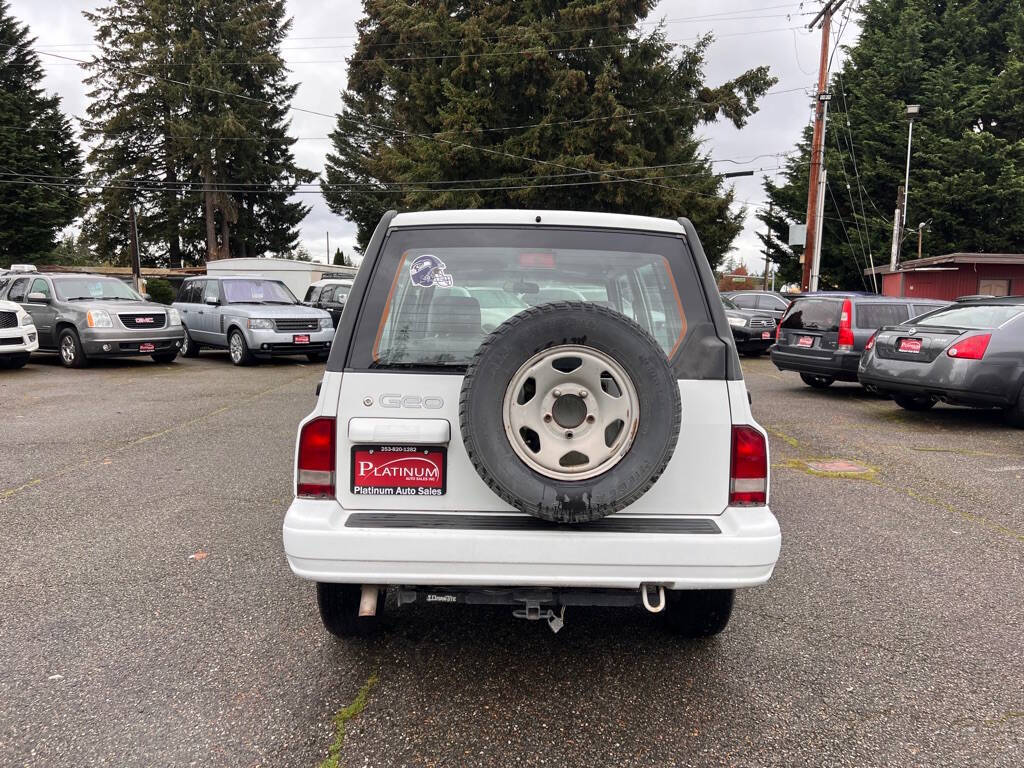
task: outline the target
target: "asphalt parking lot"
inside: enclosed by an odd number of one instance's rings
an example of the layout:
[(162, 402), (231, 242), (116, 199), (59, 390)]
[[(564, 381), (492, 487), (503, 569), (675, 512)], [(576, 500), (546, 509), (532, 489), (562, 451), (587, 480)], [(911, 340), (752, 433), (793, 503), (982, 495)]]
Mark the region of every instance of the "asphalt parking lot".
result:
[[(159, 366), (146, 359), (99, 363), (86, 371), (63, 371), (52, 356), (36, 355), (28, 368), (0, 374), (0, 564), (0, 766), (317, 766), (338, 734), (334, 716), (345, 712), (342, 766), (889, 766), (1020, 766), (1024, 755), (1024, 432), (1006, 428), (997, 415), (948, 408), (912, 415), (849, 384), (813, 392), (763, 359), (744, 361), (756, 415), (772, 434), (773, 505), (784, 529), (783, 557), (769, 586), (739, 594), (731, 626), (712, 642), (682, 642), (661, 631), (654, 617), (638, 612), (572, 609), (562, 633), (512, 618), (508, 610), (443, 606), (409, 607), (389, 616), (386, 635), (342, 644), (321, 631), (311, 585), (291, 577), (281, 550), (280, 523), (290, 498), (295, 424), (311, 407), (322, 366), (284, 361), (239, 370), (221, 354)], [(858, 466), (824, 470), (814, 462), (835, 458)]]

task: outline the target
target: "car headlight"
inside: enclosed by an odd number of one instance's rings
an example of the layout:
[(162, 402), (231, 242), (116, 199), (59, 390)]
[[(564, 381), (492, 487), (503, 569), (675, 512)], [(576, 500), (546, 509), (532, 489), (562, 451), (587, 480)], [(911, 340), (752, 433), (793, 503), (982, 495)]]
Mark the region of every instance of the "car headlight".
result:
[(20, 324), (22, 326), (30, 326), (35, 324), (31, 315), (26, 312), (22, 318), (21, 317)]
[(333, 323), (332, 318), (328, 316), (320, 318), (320, 329), (324, 330), (333, 329)]
[(181, 319), (180, 314), (177, 309), (173, 308), (168, 308), (168, 320), (170, 326), (181, 326)]
[(275, 327), (273, 319), (261, 318), (252, 318), (254, 319), (249, 319), (247, 324), (249, 329), (264, 330), (274, 330)]
[(734, 317), (727, 317), (730, 326), (737, 327), (742, 327), (746, 326), (747, 322), (744, 318)]
[(106, 310), (98, 309), (94, 309), (87, 312), (87, 325), (91, 328), (112, 328), (112, 322), (109, 314)]

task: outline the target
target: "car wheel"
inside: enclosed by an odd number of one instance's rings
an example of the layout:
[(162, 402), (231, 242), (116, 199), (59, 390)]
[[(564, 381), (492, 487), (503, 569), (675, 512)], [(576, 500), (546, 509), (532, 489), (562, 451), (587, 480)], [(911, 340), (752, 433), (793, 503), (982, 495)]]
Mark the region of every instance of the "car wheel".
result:
[(665, 590), (666, 603), (664, 619), (669, 628), (674, 634), (686, 638), (705, 638), (719, 634), (725, 629), (730, 619), (734, 601), (735, 590)]
[(801, 372), (800, 376), (804, 383), (809, 386), (816, 389), (826, 389), (834, 383), (834, 378), (826, 376), (802, 373)]
[(464, 446), (478, 474), (497, 495), (520, 510), (555, 523), (581, 523), (599, 519), (633, 504), (656, 482), (674, 452), (680, 428), (681, 410), (678, 382), (661, 347), (642, 327), (609, 308), (581, 302), (554, 302), (531, 307), (510, 318), (486, 338), (469, 365), (461, 388), (460, 419)]
[(902, 408), (911, 411), (925, 411), (930, 409), (936, 405), (937, 401), (933, 398), (928, 396), (900, 394), (893, 394), (893, 400)]
[(156, 362), (161, 364), (165, 364), (173, 362), (178, 357), (178, 350), (173, 350), (173, 351), (158, 353), (152, 355), (152, 359)]
[(88, 366), (88, 359), (83, 350), (77, 331), (71, 328), (65, 328), (60, 332), (58, 342), (58, 349), (61, 362), (65, 367), (72, 368), (82, 368)]
[(16, 354), (12, 355), (0, 356), (0, 368), (11, 369), (18, 369), (24, 367), (29, 360), (30, 356), (29, 354)]
[(192, 339), (187, 328), (183, 326), (184, 336), (180, 349), (181, 356), (187, 358), (194, 358), (198, 356), (201, 346)]
[(229, 334), (228, 345), (230, 358), (233, 364), (240, 366), (246, 366), (254, 363), (255, 359), (249, 349), (243, 334), (239, 330), (235, 329)]
[(307, 359), (313, 363), (321, 363), (326, 361), (329, 357), (329, 353), (319, 352), (317, 353), (310, 353), (306, 355)]
[(382, 595), (377, 601), (376, 616), (358, 616), (361, 593), (361, 585), (351, 584), (323, 583), (318, 582), (316, 586), (317, 592), (317, 602), (322, 623), (326, 630), (333, 635), (341, 638), (357, 636), (366, 636), (375, 633), (379, 626), (379, 616), (383, 610), (385, 601)]
[(1006, 420), (1009, 425), (1019, 428), (1024, 429), (1024, 392), (1022, 392), (1019, 397), (1016, 405), (1009, 408), (1004, 411)]

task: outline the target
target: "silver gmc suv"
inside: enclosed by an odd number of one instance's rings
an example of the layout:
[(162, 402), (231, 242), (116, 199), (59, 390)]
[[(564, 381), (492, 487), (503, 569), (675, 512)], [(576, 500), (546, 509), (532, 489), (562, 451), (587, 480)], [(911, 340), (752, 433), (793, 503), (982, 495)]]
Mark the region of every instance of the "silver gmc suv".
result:
[(311, 362), (326, 361), (334, 336), (332, 316), (326, 311), (303, 306), (281, 281), (257, 277), (195, 277), (185, 281), (173, 306), (180, 313), (185, 329), (185, 338), (181, 352), (184, 357), (196, 357), (202, 347), (226, 348), (234, 365), (248, 365), (260, 358), (283, 355), (306, 355)]
[(119, 279), (100, 275), (31, 273), (11, 281), (3, 298), (20, 305), (32, 318), (37, 330), (39, 349), (58, 352), (65, 367), (78, 368), (86, 366), (91, 358), (149, 355), (158, 363), (168, 363), (176, 358), (183, 339), (181, 323), (176, 310), (149, 301)]

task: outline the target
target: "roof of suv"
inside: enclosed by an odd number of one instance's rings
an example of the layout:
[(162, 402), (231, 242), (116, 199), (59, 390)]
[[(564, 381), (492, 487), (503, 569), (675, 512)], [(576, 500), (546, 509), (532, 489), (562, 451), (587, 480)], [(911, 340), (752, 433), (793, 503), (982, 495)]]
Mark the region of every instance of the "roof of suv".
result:
[(849, 299), (855, 301), (886, 302), (897, 302), (902, 303), (946, 305), (953, 302), (939, 299), (908, 297), (887, 296), (876, 294), (860, 292), (840, 292), (820, 292), (800, 294), (794, 297), (794, 301), (805, 299), (829, 299), (840, 300)]
[(398, 213), (390, 223), (391, 228), (450, 225), (522, 225), (563, 226), (653, 231), (685, 235), (684, 227), (676, 220), (612, 213), (540, 210), (484, 209), (446, 210)]

